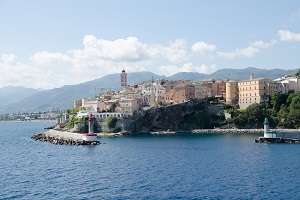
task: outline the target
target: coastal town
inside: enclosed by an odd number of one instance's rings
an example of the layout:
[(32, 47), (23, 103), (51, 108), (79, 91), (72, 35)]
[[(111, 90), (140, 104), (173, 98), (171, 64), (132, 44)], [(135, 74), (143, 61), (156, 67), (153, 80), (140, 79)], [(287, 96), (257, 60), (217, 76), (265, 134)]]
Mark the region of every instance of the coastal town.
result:
[(136, 112), (143, 109), (144, 110), (154, 107), (169, 106), (188, 102), (192, 100), (212, 98), (216, 98), (228, 105), (241, 109), (245, 109), (249, 106), (255, 103), (266, 105), (270, 102), (270, 96), (276, 93), (285, 94), (291, 93), (298, 94), (300, 87), (300, 81), (299, 77), (292, 75), (284, 75), (275, 80), (271, 80), (266, 78), (255, 78), (254, 73), (250, 74), (249, 79), (240, 81), (230, 80), (214, 80), (192, 81), (174, 80), (176, 81), (162, 80), (155, 80), (147, 81), (131, 85), (127, 85), (127, 74), (125, 70), (120, 73), (121, 87), (121, 91), (113, 91), (108, 88), (99, 88), (100, 92), (97, 98), (79, 99), (74, 101), (74, 109), (78, 109), (77, 117), (87, 117), (90, 112), (97, 118), (105, 118), (109, 116), (120, 117), (126, 117), (131, 116)]
[[(87, 143), (78, 143), (68, 139), (63, 139), (57, 135), (61, 134), (67, 138), (73, 138), (75, 134), (80, 134), (75, 137), (87, 137), (81, 141), (87, 141), (92, 142), (97, 141), (97, 136), (113, 136), (148, 133), (155, 134), (192, 133), (224, 133), (228, 132), (241, 133), (264, 133), (264, 137), (262, 137), (256, 142), (294, 142), (299, 143), (298, 134), (298, 121), (294, 121), (296, 129), (282, 129), (275, 132), (269, 131), (269, 123), (275, 123), (275, 118), (277, 111), (279, 114), (278, 105), (286, 105), (285, 101), (274, 103), (274, 97), (276, 94), (290, 96), (294, 99), (289, 103), (291, 116), (298, 116), (293, 113), (294, 107), (298, 105), (297, 96), (299, 89), (299, 78), (296, 73), (294, 76), (284, 76), (275, 80), (271, 80), (266, 78), (255, 78), (253, 72), (247, 80), (239, 81), (225, 80), (183, 81), (153, 80), (131, 85), (127, 85), (127, 73), (123, 69), (120, 75), (121, 85), (121, 91), (112, 91), (104, 92), (105, 88), (100, 88), (101, 92), (97, 98), (79, 99), (74, 101), (74, 108), (68, 111), (59, 118), (55, 127), (46, 133), (34, 134), (33, 139), (59, 144), (85, 145)], [(232, 109), (238, 112), (232, 121), (228, 108)], [(267, 113), (267, 106), (272, 106), (275, 114)], [(295, 138), (291, 140), (284, 140), (281, 138)], [(280, 122), (284, 122), (285, 118), (281, 119), (277, 117)], [(224, 114), (223, 119), (221, 119), (220, 112)], [(241, 122), (245, 117), (246, 123)], [(261, 125), (264, 119), (263, 130)], [(230, 128), (230, 122), (234, 125)], [(286, 114), (287, 121), (290, 121)], [(276, 128), (281, 124), (277, 123)], [(216, 120), (215, 116), (220, 117)], [(295, 126), (290, 124), (289, 127)]]

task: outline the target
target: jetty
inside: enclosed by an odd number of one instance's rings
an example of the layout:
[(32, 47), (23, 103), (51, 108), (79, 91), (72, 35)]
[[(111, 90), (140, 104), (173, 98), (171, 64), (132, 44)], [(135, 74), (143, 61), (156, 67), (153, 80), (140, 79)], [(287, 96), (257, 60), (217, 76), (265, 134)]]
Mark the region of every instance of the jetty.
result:
[(101, 143), (97, 139), (97, 134), (94, 133), (94, 118), (92, 114), (90, 112), (88, 122), (89, 120), (89, 132), (87, 133), (74, 133), (63, 131), (54, 130), (52, 129), (48, 131), (47, 132), (34, 134), (31, 138), (35, 140), (48, 142), (53, 144), (60, 145), (77, 145), (75, 146), (82, 145), (97, 145)]
[(264, 136), (254, 140), (255, 143), (300, 143), (300, 139), (298, 135), (298, 137), (295, 137), (295, 134), (293, 137), (287, 137), (288, 134), (291, 136), (291, 134), (287, 133), (283, 132), (279, 133), (275, 131), (271, 131), (269, 128), (269, 123), (268, 118), (265, 118), (264, 123)]
[(62, 131), (53, 130), (49, 130), (49, 131), (41, 133), (37, 133), (31, 136), (31, 139), (33, 139), (37, 141), (50, 142), (48, 143), (59, 145), (73, 145), (77, 146), (82, 145), (99, 145), (100, 143), (101, 142), (97, 140), (93, 141), (89, 141), (83, 140), (83, 134), (78, 133), (74, 133)]

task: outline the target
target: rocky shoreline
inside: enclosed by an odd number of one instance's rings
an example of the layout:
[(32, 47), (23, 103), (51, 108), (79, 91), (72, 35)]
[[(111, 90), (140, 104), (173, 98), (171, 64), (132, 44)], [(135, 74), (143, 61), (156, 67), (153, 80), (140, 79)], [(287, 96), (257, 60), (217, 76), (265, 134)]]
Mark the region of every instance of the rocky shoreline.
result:
[(32, 136), (31, 135), (31, 139), (33, 139), (37, 141), (41, 141), (48, 142), (52, 144), (59, 145), (73, 145), (77, 146), (82, 145), (98, 145), (101, 143), (98, 141), (85, 141), (80, 139), (72, 138), (66, 138), (58, 136), (53, 136), (46, 133), (37, 133)]

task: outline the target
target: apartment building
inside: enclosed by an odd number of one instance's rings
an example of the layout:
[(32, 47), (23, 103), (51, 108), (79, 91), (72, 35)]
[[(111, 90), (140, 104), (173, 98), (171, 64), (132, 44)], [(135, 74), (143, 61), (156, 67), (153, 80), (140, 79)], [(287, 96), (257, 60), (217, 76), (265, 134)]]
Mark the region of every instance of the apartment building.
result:
[(179, 103), (181, 103), (186, 102), (190, 100), (195, 99), (195, 85), (188, 83), (186, 83), (182, 82), (184, 83), (179, 83), (175, 85), (174, 86), (174, 102)]
[(128, 99), (122, 98), (119, 103), (120, 105), (120, 112), (123, 114), (127, 114), (131, 115), (136, 111), (138, 110), (138, 103), (136, 99)]
[(216, 91), (217, 95), (222, 95), (222, 97), (225, 93), (226, 95), (226, 82), (228, 81), (220, 80), (222, 81), (218, 81), (217, 84), (217, 93)]
[(213, 97), (217, 95), (218, 85), (216, 81), (212, 79), (213, 80), (204, 80), (203, 79), (202, 84), (207, 87), (208, 95), (208, 97)]
[(239, 100), (238, 102), (240, 109), (245, 109), (250, 105), (254, 103), (258, 103), (267, 105), (269, 101), (269, 97), (275, 93), (275, 92), (279, 92), (282, 91), (282, 85), (277, 82), (269, 80), (270, 79), (264, 78), (254, 78), (254, 74), (251, 74), (249, 80), (246, 80), (238, 82), (238, 86)]
[(195, 83), (195, 99), (203, 99), (208, 97), (208, 90), (207, 86), (203, 85), (204, 84), (197, 82), (199, 83)]

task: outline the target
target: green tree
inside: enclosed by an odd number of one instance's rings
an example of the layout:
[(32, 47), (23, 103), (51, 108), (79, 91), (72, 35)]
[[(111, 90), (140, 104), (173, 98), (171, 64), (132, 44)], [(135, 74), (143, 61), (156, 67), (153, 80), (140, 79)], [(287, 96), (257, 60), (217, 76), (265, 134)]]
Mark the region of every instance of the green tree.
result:
[(300, 127), (300, 111), (299, 109), (295, 110), (297, 109), (290, 111), (287, 117), (287, 121), (289, 126), (295, 128), (296, 128)]
[(300, 110), (300, 92), (296, 97), (295, 95), (292, 99), (292, 102), (290, 103), (289, 108), (290, 112), (294, 110)]
[(275, 92), (271, 97), (271, 107), (275, 109), (276, 113), (277, 112), (280, 110), (280, 106), (283, 104), (286, 104), (286, 101), (288, 97), (286, 94), (278, 93), (280, 92)]
[(247, 120), (246, 113), (244, 112), (237, 112), (235, 116), (233, 118), (233, 122), (238, 126), (243, 126), (247, 125)]
[(277, 116), (277, 120), (278, 126), (284, 127), (288, 126), (287, 119), (288, 119), (289, 111), (288, 107), (286, 105), (282, 105), (280, 108), (279, 112), (277, 114), (278, 118)]
[(292, 102), (292, 101), (295, 96), (295, 94), (294, 93), (290, 93), (287, 98), (286, 103), (287, 106), (289, 107)]
[(118, 117), (110, 116), (106, 118), (106, 123), (109, 129), (114, 128), (115, 128), (115, 127), (118, 119), (116, 118)]
[(251, 123), (255, 123), (257, 121), (263, 121), (264, 117), (263, 113), (262, 112), (262, 106), (260, 104), (256, 103), (253, 104), (247, 107), (247, 109), (245, 111), (246, 117), (248, 122)]

